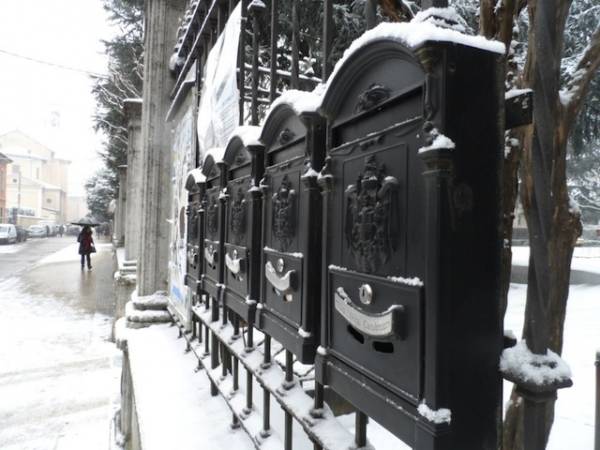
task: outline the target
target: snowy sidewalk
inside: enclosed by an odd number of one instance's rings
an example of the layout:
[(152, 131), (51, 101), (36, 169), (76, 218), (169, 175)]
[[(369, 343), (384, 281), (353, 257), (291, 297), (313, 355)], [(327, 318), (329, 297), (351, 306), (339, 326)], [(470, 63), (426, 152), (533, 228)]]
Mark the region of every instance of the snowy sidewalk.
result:
[(93, 260), (94, 270), (81, 272), (76, 248), (69, 241), (63, 250), (50, 254), (39, 251), (35, 260), (16, 276), (0, 281), (0, 303), (2, 310), (0, 317), (0, 449), (7, 450), (106, 450), (108, 446), (109, 422), (118, 399), (121, 354), (109, 340), (112, 326), (111, 307), (112, 255), (109, 246), (100, 246)]
[(178, 339), (178, 328), (167, 325), (156, 325), (143, 329), (126, 329), (129, 355), (141, 442), (143, 450), (163, 450), (175, 448), (179, 450), (247, 450), (254, 448), (251, 439), (240, 429), (234, 430), (229, 425), (231, 421), (231, 412), (221, 396), (211, 397), (210, 392), (210, 385), (204, 373), (194, 373), (197, 361), (192, 353), (183, 354), (184, 345), (182, 340)]

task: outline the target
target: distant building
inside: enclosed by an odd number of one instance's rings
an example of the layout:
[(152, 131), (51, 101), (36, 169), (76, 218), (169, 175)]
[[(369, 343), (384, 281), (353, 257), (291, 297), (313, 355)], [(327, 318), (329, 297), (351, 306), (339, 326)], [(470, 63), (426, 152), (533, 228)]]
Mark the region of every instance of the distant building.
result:
[(86, 197), (82, 196), (67, 196), (67, 204), (66, 221), (70, 222), (78, 220), (83, 217), (87, 216), (89, 212), (87, 205), (87, 201)]
[(1, 152), (0, 154), (0, 223), (6, 223), (8, 220), (7, 206), (6, 202), (7, 198), (7, 165), (13, 161)]
[(21, 210), (33, 210), (35, 218), (60, 222), (66, 222), (67, 202), (68, 176), (69, 161), (55, 157), (55, 152), (24, 133), (20, 131), (12, 131), (0, 136), (0, 150), (13, 161), (6, 167), (7, 181), (6, 207)]

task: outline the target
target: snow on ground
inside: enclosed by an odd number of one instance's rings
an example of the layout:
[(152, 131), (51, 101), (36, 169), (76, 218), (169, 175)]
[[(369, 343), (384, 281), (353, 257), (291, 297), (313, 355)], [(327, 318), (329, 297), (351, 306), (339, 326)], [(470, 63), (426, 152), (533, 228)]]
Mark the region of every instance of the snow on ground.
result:
[[(595, 247), (575, 247), (571, 266), (572, 270), (587, 271), (587, 272), (600, 273), (600, 246)], [(513, 265), (522, 266), (528, 266), (530, 248), (527, 246), (513, 246), (512, 248), (513, 258), (512, 256)]]
[[(71, 262), (80, 260), (79, 249), (79, 244), (75, 242), (59, 251), (49, 255), (45, 257), (39, 261), (38, 265), (42, 265), (54, 263)], [(95, 245), (98, 252), (105, 250), (113, 246), (109, 243), (96, 243)]]
[(231, 413), (221, 396), (211, 397), (210, 386), (204, 373), (194, 373), (197, 361), (191, 352), (182, 357), (182, 340), (177, 340), (177, 328), (166, 325), (156, 325), (145, 329), (128, 330), (128, 344), (141, 439), (144, 450), (162, 450), (176, 448), (180, 450), (210, 448), (211, 450), (248, 449), (254, 448), (250, 439), (241, 429), (234, 430), (228, 425), (231, 421)]
[[(559, 391), (556, 406), (556, 416), (547, 450), (593, 449), (594, 427), (595, 359), (596, 350), (600, 348), (600, 285), (573, 285), (571, 289), (568, 302), (565, 329), (563, 358), (569, 365), (572, 371), (573, 387)], [(505, 329), (514, 331), (517, 336), (521, 336), (526, 295), (526, 285), (512, 283), (509, 295), (509, 305), (505, 320)], [(504, 382), (504, 396), (506, 404), (510, 395), (512, 383)], [(581, 248), (578, 253), (596, 253), (597, 249)]]
[(13, 254), (18, 252), (22, 249), (25, 244), (21, 243), (16, 243), (14, 244), (10, 244), (0, 245), (0, 254)]
[[(47, 294), (32, 294), (23, 278), (13, 277), (0, 282), (0, 302), (2, 309), (0, 316), (0, 446), (1, 450), (65, 450), (69, 449), (104, 450), (108, 447), (109, 420), (117, 400), (120, 371), (120, 354), (109, 340), (111, 329), (111, 318), (103, 314), (86, 312), (58, 296)], [(61, 284), (61, 274), (73, 269), (71, 264), (61, 270), (60, 263), (54, 263), (56, 268), (55, 281)], [(34, 276), (40, 269), (33, 268), (27, 271), (27, 276)], [(78, 286), (70, 286), (76, 292)]]

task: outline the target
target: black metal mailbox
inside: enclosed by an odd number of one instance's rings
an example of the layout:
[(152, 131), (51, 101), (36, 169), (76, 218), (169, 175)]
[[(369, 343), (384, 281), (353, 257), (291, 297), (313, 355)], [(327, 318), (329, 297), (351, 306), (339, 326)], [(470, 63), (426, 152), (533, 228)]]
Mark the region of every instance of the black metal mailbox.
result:
[(292, 105), (281, 101), (270, 113), (264, 124), (261, 140), (265, 145), (265, 175), (261, 183), (263, 198), (263, 246), (261, 270), (261, 298), (259, 326), (295, 355), (302, 363), (313, 363), (318, 342), (321, 246), (321, 198), (316, 178), (317, 172), (322, 166), (324, 153), (324, 129), (321, 118), (316, 114), (296, 114)]
[(380, 38), (354, 52), (331, 80), (320, 111), (327, 117), (328, 154), (319, 181), (323, 190), (323, 297), (321, 347), (316, 363), (317, 381), (330, 387), (416, 449), (496, 449), (497, 407), (501, 390), (497, 366), (502, 346), (502, 327), (499, 315), (500, 209), (500, 177), (504, 125), (499, 111), (503, 111), (502, 68), (499, 54), (467, 46), (441, 42), (428, 42), (411, 51), (397, 41)]
[(205, 177), (199, 169), (194, 169), (188, 176), (185, 187), (188, 192), (188, 205), (186, 209), (187, 219), (187, 250), (185, 283), (192, 293), (192, 304), (196, 303), (201, 292), (201, 279), (203, 271), (203, 260), (202, 253), (204, 238), (204, 213), (203, 202), (205, 187)]
[(213, 151), (205, 156), (202, 168), (202, 172), (206, 178), (206, 184), (204, 198), (204, 226), (202, 256), (203, 260), (203, 269), (201, 286), (203, 291), (213, 299), (220, 300), (220, 290), (223, 282), (224, 252), (224, 209), (223, 204), (225, 196), (223, 191), (225, 174), (223, 161), (219, 158), (215, 159), (212, 153), (222, 153), (219, 151)]
[(263, 156), (262, 147), (253, 136), (258, 137), (260, 131), (259, 127), (242, 127), (230, 139), (223, 158), (227, 169), (224, 238), (224, 256), (225, 260), (223, 298), (224, 304), (250, 324), (254, 322), (260, 287), (261, 235), (261, 208), (259, 182), (263, 175)]

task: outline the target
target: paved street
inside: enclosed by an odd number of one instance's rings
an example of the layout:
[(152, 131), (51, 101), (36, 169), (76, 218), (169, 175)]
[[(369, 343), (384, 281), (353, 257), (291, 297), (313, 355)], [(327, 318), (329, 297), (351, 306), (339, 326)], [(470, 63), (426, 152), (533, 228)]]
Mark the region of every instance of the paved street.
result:
[(112, 291), (112, 257), (109, 244), (97, 243), (98, 253), (92, 256), (93, 271), (81, 271), (75, 238), (71, 237), (33, 240), (14, 246), (0, 246), (0, 302), (2, 309), (0, 316), (0, 448), (4, 450), (23, 450), (108, 449), (109, 422), (117, 398), (120, 369), (119, 353), (110, 339), (114, 303)]

